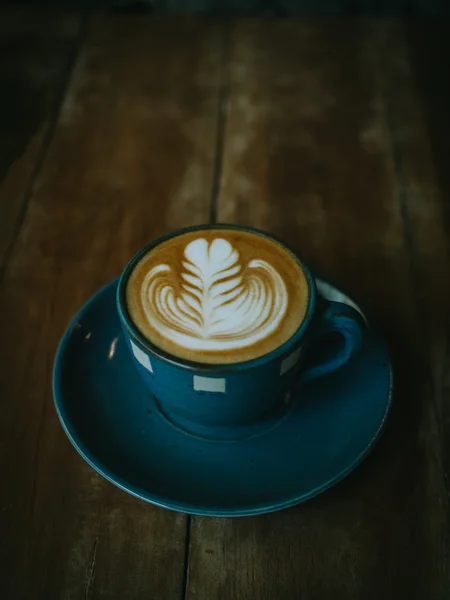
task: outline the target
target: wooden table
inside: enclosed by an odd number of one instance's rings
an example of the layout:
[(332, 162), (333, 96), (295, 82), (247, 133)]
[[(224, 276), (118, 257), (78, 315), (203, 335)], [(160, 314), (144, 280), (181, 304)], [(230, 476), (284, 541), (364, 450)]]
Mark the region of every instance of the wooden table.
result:
[[(2, 599), (39, 599), (201, 600), (442, 599), (450, 597), (449, 510), (450, 437), (450, 281), (448, 200), (450, 193), (450, 32), (445, 23), (410, 24), (398, 21), (238, 21), (99, 15), (2, 8), (0, 16), (0, 121), (2, 137), (0, 156), (0, 374), (1, 380), (0, 461), (3, 483), (0, 501)], [(117, 489), (94, 472), (72, 448), (59, 423), (52, 403), (51, 368), (59, 338), (72, 315), (91, 294), (118, 274), (134, 251), (157, 235), (182, 225), (227, 220), (265, 228), (293, 244), (312, 266), (341, 283), (374, 315), (388, 336), (397, 374), (397, 393), (387, 431), (373, 455), (342, 484), (306, 504), (271, 515), (241, 519), (193, 518), (148, 505)]]

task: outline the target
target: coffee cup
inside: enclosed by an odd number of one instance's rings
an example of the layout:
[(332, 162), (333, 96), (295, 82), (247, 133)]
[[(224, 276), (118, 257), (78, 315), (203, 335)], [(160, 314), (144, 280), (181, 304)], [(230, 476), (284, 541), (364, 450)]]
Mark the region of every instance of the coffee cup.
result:
[(232, 438), (239, 432), (253, 431), (275, 422), (289, 410), (290, 402), (301, 397), (301, 387), (307, 381), (324, 376), (342, 367), (359, 351), (365, 334), (365, 324), (358, 312), (346, 304), (327, 301), (318, 295), (315, 281), (308, 267), (295, 253), (275, 237), (254, 228), (228, 224), (190, 226), (167, 234), (147, 245), (132, 258), (121, 275), (117, 293), (117, 307), (126, 342), (134, 362), (158, 409), (167, 421), (191, 434), (220, 439)]

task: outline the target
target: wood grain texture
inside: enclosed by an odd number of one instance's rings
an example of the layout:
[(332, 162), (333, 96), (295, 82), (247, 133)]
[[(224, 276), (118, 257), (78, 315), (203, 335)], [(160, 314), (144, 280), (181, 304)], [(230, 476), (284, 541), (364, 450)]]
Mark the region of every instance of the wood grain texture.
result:
[(394, 142), (398, 159), (413, 276), (415, 285), (419, 319), (417, 331), (425, 352), (433, 390), (432, 399), (437, 421), (446, 492), (445, 507), (449, 512), (450, 438), (450, 246), (450, 216), (448, 202), (450, 191), (450, 175), (448, 167), (450, 159), (450, 114), (447, 108), (450, 102), (450, 85), (448, 77), (442, 75), (450, 70), (450, 27), (446, 22), (431, 21), (421, 24), (393, 24), (386, 32), (386, 55), (395, 53), (397, 61), (385, 60), (386, 76), (390, 83), (389, 102)]
[[(351, 599), (405, 598), (441, 600), (449, 596), (449, 518), (439, 423), (434, 404), (435, 391), (429, 368), (429, 356), (417, 328), (421, 320), (417, 287), (405, 223), (404, 196), (398, 158), (399, 147), (391, 126), (390, 89), (399, 83), (385, 74), (385, 58), (396, 62), (395, 48), (387, 46), (389, 24), (361, 22), (319, 23), (238, 23), (232, 37), (224, 158), (218, 219), (259, 226), (276, 234), (297, 249), (313, 268), (341, 283), (364, 305), (388, 336), (396, 373), (396, 397), (386, 433), (371, 457), (342, 484), (304, 505), (272, 515), (236, 520), (192, 519), (188, 599), (320, 599), (333, 597)], [(418, 134), (417, 146), (427, 145), (426, 131)]]
[(184, 225), (208, 220), (212, 184), (218, 103), (218, 81), (222, 51), (222, 26), (198, 20), (168, 21), (137, 17), (117, 18), (97, 17), (91, 22), (64, 101), (54, 137), (36, 183), (14, 251), (6, 267), (0, 294), (1, 363), (2, 415), (0, 423), (0, 468), (7, 485), (2, 492), (0, 516), (1, 563), (4, 598), (65, 599), (127, 598), (173, 599), (182, 597), (185, 550), (186, 517), (142, 503), (103, 480), (76, 453), (62, 431), (52, 404), (51, 373), (53, 358), (61, 334), (75, 311), (96, 289), (118, 275), (133, 252), (160, 233)]
[(0, 6), (0, 79), (1, 83), (0, 106), (0, 129), (2, 137), (0, 151), (0, 271), (13, 241), (22, 215), (22, 209), (27, 200), (36, 173), (48, 143), (53, 116), (58, 106), (73, 54), (76, 49), (82, 21), (81, 15), (62, 9), (47, 10), (39, 7), (27, 8)]

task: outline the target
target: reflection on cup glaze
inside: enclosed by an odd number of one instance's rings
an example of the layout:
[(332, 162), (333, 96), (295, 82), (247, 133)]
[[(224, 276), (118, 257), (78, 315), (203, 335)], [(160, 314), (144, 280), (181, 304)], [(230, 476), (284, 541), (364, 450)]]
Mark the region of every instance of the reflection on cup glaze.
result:
[(194, 350), (231, 350), (251, 345), (275, 333), (286, 313), (288, 304), (288, 295), (285, 283), (274, 267), (264, 260), (252, 259), (246, 267), (241, 263), (238, 251), (225, 239), (217, 238), (209, 243), (202, 237), (189, 242), (184, 250), (183, 271), (178, 274), (167, 264), (160, 264), (151, 269), (144, 279), (141, 290), (141, 299), (147, 320), (162, 336), (183, 347)]

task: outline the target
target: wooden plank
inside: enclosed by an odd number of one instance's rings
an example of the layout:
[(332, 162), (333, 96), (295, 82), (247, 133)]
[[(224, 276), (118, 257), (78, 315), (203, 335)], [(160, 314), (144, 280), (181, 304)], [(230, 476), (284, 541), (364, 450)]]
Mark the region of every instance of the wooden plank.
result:
[(82, 20), (81, 15), (64, 9), (47, 10), (40, 7), (25, 7), (0, 6), (0, 78), (2, 91), (0, 97), (0, 129), (2, 136), (0, 155), (0, 271), (19, 227), (23, 209), (35, 175), (48, 143), (51, 132), (51, 123), (61, 98), (61, 94), (78, 42)]
[[(406, 31), (411, 68), (402, 72), (405, 85), (417, 91), (418, 104), (407, 104), (412, 113), (400, 111), (401, 96), (396, 98), (397, 102), (393, 107), (396, 120), (408, 131), (405, 121), (408, 116), (417, 116), (414, 144), (409, 134), (405, 136), (400, 128), (396, 129), (397, 140), (404, 158), (402, 166), (407, 194), (413, 253), (423, 315), (424, 339), (429, 355), (434, 387), (435, 406), (440, 426), (443, 460), (446, 476), (447, 500), (450, 494), (449, 484), (450, 470), (450, 241), (450, 214), (448, 206), (450, 191), (450, 153), (448, 141), (450, 137), (450, 115), (448, 108), (450, 101), (450, 87), (448, 77), (441, 75), (450, 71), (450, 31), (448, 23), (435, 21), (416, 26), (410, 25)], [(429, 144), (425, 149), (418, 144), (419, 135), (424, 129), (429, 138)]]
[(160, 20), (142, 17), (98, 17), (91, 23), (61, 111), (55, 135), (36, 185), (15, 249), (6, 267), (0, 299), (0, 325), (4, 341), (1, 352), (2, 418), (0, 428), (0, 465), (8, 484), (1, 498), (0, 533), (4, 555), (0, 562), (7, 575), (4, 598), (124, 598), (181, 598), (184, 572), (186, 517), (142, 503), (105, 482), (79, 457), (61, 430), (51, 400), (51, 366), (58, 341), (73, 312), (99, 287), (118, 274), (132, 254), (145, 243), (168, 229), (208, 220), (215, 147), (222, 37), (222, 26), (200, 20)]
[[(399, 164), (412, 274), (416, 291), (418, 319), (417, 333), (423, 346), (432, 383), (432, 399), (437, 421), (445, 488), (442, 501), (448, 512), (450, 464), (450, 244), (450, 225), (448, 205), (450, 182), (448, 167), (450, 156), (448, 141), (450, 134), (450, 116), (447, 109), (450, 101), (450, 87), (448, 77), (444, 76), (450, 70), (450, 30), (446, 22), (429, 21), (425, 23), (393, 24), (386, 32), (384, 64), (387, 81), (390, 117), (392, 123), (393, 139)], [(394, 52), (397, 60), (388, 60)], [(450, 573), (446, 582), (450, 590)]]
[(348, 479), (325, 494), (301, 506), (271, 515), (237, 520), (192, 519), (188, 597), (198, 599), (349, 598), (444, 598), (448, 593), (448, 515), (439, 430), (433, 405), (433, 390), (425, 350), (417, 333), (418, 315), (415, 286), (406, 245), (399, 171), (387, 114), (386, 81), (380, 51), (386, 54), (386, 23), (343, 22), (315, 23), (257, 23), (237, 24), (233, 37), (229, 74), (228, 109), (218, 219), (259, 226), (280, 236), (295, 248), (316, 269), (340, 282), (366, 307), (386, 332), (392, 349), (397, 381), (395, 402), (386, 433), (373, 455)]
[(436, 408), (441, 418), (445, 409), (442, 389), (448, 342), (450, 326), (450, 282), (449, 275), (450, 255), (449, 242), (450, 226), (447, 200), (450, 189), (450, 177), (448, 166), (450, 159), (448, 140), (450, 133), (450, 115), (447, 108), (450, 97), (449, 78), (440, 76), (450, 68), (450, 41), (448, 24), (430, 21), (429, 23), (391, 26), (386, 35), (386, 54), (394, 50), (398, 59), (390, 64), (386, 59), (386, 76), (389, 83), (389, 101), (394, 141), (396, 147), (404, 192), (404, 208), (407, 220), (412, 267), (416, 281), (421, 319), (420, 325), (422, 340), (429, 354), (436, 394), (435, 398)]

